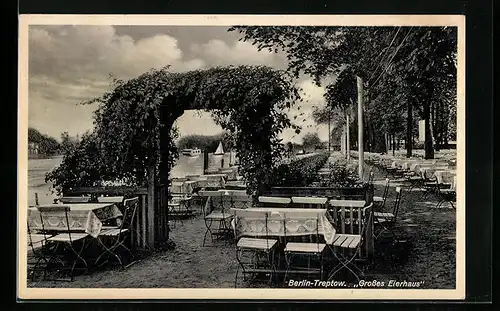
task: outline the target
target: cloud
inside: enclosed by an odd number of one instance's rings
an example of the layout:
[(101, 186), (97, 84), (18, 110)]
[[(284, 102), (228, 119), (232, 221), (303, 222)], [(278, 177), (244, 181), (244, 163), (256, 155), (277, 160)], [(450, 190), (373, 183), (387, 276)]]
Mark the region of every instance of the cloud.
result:
[[(193, 29), (188, 27), (162, 33), (157, 29), (150, 29), (150, 33), (145, 31), (141, 34), (128, 35), (123, 28), (118, 34), (115, 27), (107, 25), (100, 26), (31, 26), (29, 32), (29, 123), (45, 134), (58, 138), (63, 131), (67, 131), (72, 135), (82, 134), (93, 127), (92, 113), (96, 106), (82, 106), (77, 104), (103, 94), (110, 86), (110, 74), (119, 79), (128, 79), (143, 73), (150, 69), (171, 65), (171, 70), (180, 72), (216, 66), (237, 65), (266, 65), (278, 69), (286, 69), (286, 58), (282, 55), (259, 50), (249, 43), (239, 41), (221, 29), (208, 29), (216, 34), (212, 39), (202, 35), (195, 38), (189, 35)], [(310, 114), (314, 105), (321, 105), (323, 101), (322, 96), (324, 90), (313, 84), (311, 80), (301, 80), (300, 87), (305, 91), (305, 100), (300, 111), (296, 107), (290, 111), (291, 116), (302, 113), (304, 132), (297, 136), (292, 132), (283, 134), (286, 140), (300, 140), (306, 132), (315, 130)], [(197, 115), (187, 112), (177, 122), (181, 135), (192, 134), (210, 134), (220, 132), (220, 128), (213, 121), (208, 114)]]
[[(200, 59), (184, 60), (182, 51), (178, 47), (176, 38), (160, 34), (136, 40), (126, 35), (117, 35), (113, 26), (41, 26), (29, 28), (29, 114), (30, 126), (35, 126), (44, 133), (57, 137), (63, 130), (75, 135), (92, 128), (92, 111), (95, 107), (79, 107), (78, 103), (102, 95), (110, 86), (110, 74), (120, 79), (128, 79), (138, 75), (152, 68), (160, 68), (166, 65), (172, 65), (172, 70), (184, 71), (202, 68), (206, 64)], [(73, 122), (60, 122), (69, 119)], [(83, 110), (91, 112), (81, 114)]]
[(229, 44), (221, 40), (215, 39), (203, 44), (193, 43), (190, 48), (190, 52), (206, 60), (207, 63), (212, 66), (235, 65), (266, 65), (281, 69), (285, 68), (284, 58), (279, 54), (271, 53), (267, 51), (258, 51), (258, 49), (250, 43), (241, 41), (236, 41), (232, 44)]

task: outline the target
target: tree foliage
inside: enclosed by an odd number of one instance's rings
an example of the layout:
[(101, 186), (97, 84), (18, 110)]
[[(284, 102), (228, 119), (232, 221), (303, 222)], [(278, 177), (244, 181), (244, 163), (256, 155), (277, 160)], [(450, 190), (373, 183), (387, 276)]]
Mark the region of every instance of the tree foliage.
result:
[[(288, 70), (297, 76), (303, 73), (311, 76), (318, 85), (324, 78), (340, 75), (346, 71), (352, 79), (355, 74), (364, 79), (367, 96), (365, 102), (368, 107), (366, 134), (367, 139), (381, 140), (381, 130), (387, 130), (394, 133), (402, 129), (395, 125), (401, 118), (401, 106), (406, 107), (412, 117), (414, 113), (408, 107), (415, 107), (421, 118), (429, 122), (434, 113), (433, 127), (434, 131), (430, 132), (431, 126), (427, 126), (426, 153), (428, 157), (432, 157), (432, 149), (431, 138), (443, 139), (449, 130), (449, 125), (445, 124), (456, 104), (456, 69), (457, 27), (298, 27), (236, 26), (229, 29), (243, 34), (241, 40), (249, 41), (260, 49), (267, 49), (274, 52), (283, 51), (288, 59)], [(352, 98), (351, 83), (343, 87), (334, 85), (327, 86), (326, 96), (330, 96), (328, 103), (332, 108), (350, 104), (346, 99)], [(394, 112), (387, 117), (376, 113), (383, 110), (377, 105), (382, 105), (386, 111)], [(336, 79), (339, 84), (350, 79)], [(413, 129), (409, 127), (410, 137)], [(382, 124), (377, 123), (382, 119)]]
[(306, 133), (302, 139), (302, 146), (306, 149), (316, 149), (316, 148), (321, 146), (322, 143), (318, 135), (318, 133), (315, 132), (311, 133)]
[(33, 128), (29, 127), (28, 130), (28, 142), (37, 144), (38, 148), (40, 154), (47, 155), (52, 155), (56, 154), (60, 152), (60, 145), (58, 141), (54, 138), (47, 135), (42, 134), (37, 130)]

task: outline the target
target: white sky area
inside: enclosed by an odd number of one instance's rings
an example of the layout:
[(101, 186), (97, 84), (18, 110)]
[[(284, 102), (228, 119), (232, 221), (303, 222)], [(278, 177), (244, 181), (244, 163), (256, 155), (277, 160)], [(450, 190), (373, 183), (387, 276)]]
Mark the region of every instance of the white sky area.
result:
[[(109, 88), (110, 74), (121, 79), (130, 79), (152, 68), (160, 68), (166, 65), (171, 65), (171, 70), (179, 72), (228, 65), (264, 65), (279, 69), (286, 69), (286, 59), (281, 55), (258, 50), (249, 43), (238, 41), (238, 34), (230, 32), (224, 27), (214, 27), (118, 26), (30, 26), (29, 38), (29, 125), (43, 133), (59, 139), (62, 132), (66, 131), (73, 136), (80, 135), (93, 128), (93, 111), (97, 108), (91, 105), (83, 106), (78, 104), (101, 95)], [(328, 136), (327, 125), (316, 126), (310, 115), (314, 106), (324, 106), (323, 87), (317, 87), (309, 77), (302, 77), (296, 82), (302, 89), (305, 102), (300, 104), (300, 110), (304, 115), (297, 118), (296, 123), (304, 128), (298, 136), (291, 129), (281, 134), (284, 141), (301, 142), (303, 135), (308, 132), (317, 132), (322, 140), (326, 141)], [(209, 135), (219, 133), (223, 130), (213, 122), (209, 114), (204, 112), (187, 111), (176, 121), (181, 136), (193, 134)], [(297, 106), (289, 112), (292, 117), (297, 114)]]

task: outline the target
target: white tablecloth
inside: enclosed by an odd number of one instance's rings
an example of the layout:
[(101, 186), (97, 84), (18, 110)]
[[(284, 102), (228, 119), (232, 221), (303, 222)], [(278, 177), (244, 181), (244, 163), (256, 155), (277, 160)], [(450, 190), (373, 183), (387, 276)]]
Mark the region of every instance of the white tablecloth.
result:
[[(252, 237), (273, 236), (302, 236), (318, 234), (323, 236), (327, 244), (333, 243), (334, 238), (336, 231), (331, 222), (326, 209), (266, 208), (250, 208), (248, 209), (232, 209), (237, 223), (236, 229), (233, 220), (232, 225), (236, 232), (236, 236), (248, 236)], [(267, 231), (266, 228), (266, 213), (267, 215)]]

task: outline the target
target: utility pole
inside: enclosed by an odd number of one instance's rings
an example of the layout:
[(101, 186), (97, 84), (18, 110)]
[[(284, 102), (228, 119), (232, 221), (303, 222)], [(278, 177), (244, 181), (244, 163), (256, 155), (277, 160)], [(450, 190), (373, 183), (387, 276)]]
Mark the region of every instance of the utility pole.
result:
[(361, 77), (357, 76), (357, 80), (358, 102), (358, 156), (359, 154), (358, 163), (358, 169), (359, 179), (363, 182), (363, 175), (364, 153), (364, 140), (363, 133), (364, 135), (363, 120), (363, 100), (364, 102), (363, 93), (363, 81)]

